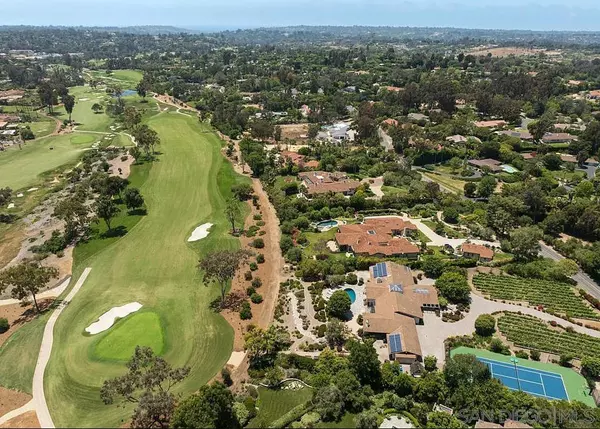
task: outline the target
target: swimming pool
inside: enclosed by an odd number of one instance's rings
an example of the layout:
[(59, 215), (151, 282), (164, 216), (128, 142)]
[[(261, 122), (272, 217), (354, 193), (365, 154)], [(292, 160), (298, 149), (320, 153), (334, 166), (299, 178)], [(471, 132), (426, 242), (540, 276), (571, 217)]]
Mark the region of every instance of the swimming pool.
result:
[(137, 95), (137, 91), (128, 89), (126, 90), (124, 90), (121, 95), (122, 96), (126, 97), (127, 96)]
[(356, 293), (353, 289), (349, 288), (344, 289), (344, 290), (348, 295), (350, 297), (351, 303), (354, 303), (356, 300)]
[(335, 227), (339, 225), (339, 222), (335, 220), (326, 220), (328, 221), (323, 221), (316, 224), (316, 227), (320, 230), (327, 230)]

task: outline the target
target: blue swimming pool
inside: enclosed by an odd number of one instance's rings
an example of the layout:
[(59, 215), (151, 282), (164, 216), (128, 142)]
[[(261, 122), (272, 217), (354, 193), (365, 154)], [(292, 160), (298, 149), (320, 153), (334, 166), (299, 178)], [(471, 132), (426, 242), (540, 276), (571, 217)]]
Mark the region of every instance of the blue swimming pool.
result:
[(127, 96), (137, 95), (137, 91), (128, 89), (122, 92), (122, 96), (126, 97)]
[(320, 229), (330, 229), (339, 225), (339, 222), (335, 220), (326, 220), (328, 221), (323, 221), (316, 224), (316, 227)]
[(350, 297), (351, 303), (354, 303), (356, 300), (356, 293), (353, 289), (349, 288), (346, 288), (345, 291), (348, 295)]

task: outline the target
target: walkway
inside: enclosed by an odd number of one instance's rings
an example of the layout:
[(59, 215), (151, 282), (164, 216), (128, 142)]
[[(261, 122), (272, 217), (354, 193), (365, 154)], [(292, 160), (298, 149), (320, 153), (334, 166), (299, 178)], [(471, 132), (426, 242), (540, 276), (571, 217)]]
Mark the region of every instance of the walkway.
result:
[[(430, 241), (427, 245), (429, 246), (442, 247), (447, 244), (451, 246), (455, 249), (467, 241), (472, 242), (470, 243), (485, 245), (495, 247), (500, 247), (500, 242), (492, 242), (484, 240), (474, 239), (453, 239), (444, 237), (437, 234), (432, 229), (422, 222), (422, 220), (418, 218), (412, 218), (406, 215), (400, 216), (382, 216), (382, 217), (399, 218), (405, 221), (409, 221), (415, 225)], [(372, 217), (367, 217), (364, 219), (371, 218)], [(374, 217), (377, 218), (382, 218), (380, 217)]]
[(46, 367), (50, 358), (53, 344), (53, 329), (58, 318), (64, 309), (72, 300), (77, 293), (82, 287), (92, 268), (86, 268), (71, 291), (63, 301), (59, 304), (50, 317), (45, 327), (41, 346), (34, 374), (32, 391), (33, 395), (33, 401), (41, 427), (46, 428), (55, 428), (49, 411), (44, 393), (44, 375)]
[(439, 364), (443, 364), (445, 360), (445, 352), (444, 343), (447, 338), (455, 336), (471, 335), (474, 331), (474, 327), (475, 321), (479, 315), (502, 311), (506, 311), (519, 312), (536, 317), (548, 322), (553, 321), (565, 327), (571, 327), (576, 331), (596, 338), (600, 338), (600, 331), (594, 330), (576, 325), (558, 317), (530, 308), (517, 305), (491, 301), (473, 293), (472, 292), (470, 311), (463, 319), (457, 322), (450, 323), (444, 322), (432, 312), (424, 312), (424, 325), (418, 325), (417, 328), (423, 356), (432, 355), (436, 356)]

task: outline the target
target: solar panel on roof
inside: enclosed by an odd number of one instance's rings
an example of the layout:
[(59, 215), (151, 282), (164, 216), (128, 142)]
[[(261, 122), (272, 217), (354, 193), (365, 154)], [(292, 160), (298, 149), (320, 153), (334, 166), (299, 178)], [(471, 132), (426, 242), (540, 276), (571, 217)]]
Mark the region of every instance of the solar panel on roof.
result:
[(389, 286), (390, 292), (396, 292), (403, 293), (403, 289), (402, 285), (398, 284), (393, 284)]
[(415, 293), (424, 294), (429, 294), (429, 290), (427, 289), (419, 289), (419, 288), (414, 290)]
[(389, 336), (389, 347), (391, 352), (394, 353), (398, 353), (402, 351), (401, 337), (400, 334), (393, 334)]

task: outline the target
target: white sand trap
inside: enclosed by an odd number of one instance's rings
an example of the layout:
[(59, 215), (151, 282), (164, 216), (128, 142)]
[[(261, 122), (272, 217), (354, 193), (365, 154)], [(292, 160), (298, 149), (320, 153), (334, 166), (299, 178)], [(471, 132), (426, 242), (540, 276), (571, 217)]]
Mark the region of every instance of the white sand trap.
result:
[(16, 197), (21, 198), (25, 195), (22, 193), (20, 193), (16, 195)]
[(80, 98), (79, 101), (85, 102), (83, 101), (88, 101), (91, 99), (87, 98)]
[(9, 203), (7, 207), (9, 209), (11, 209), (15, 207), (15, 204), (13, 203)]
[(126, 316), (139, 310), (143, 305), (137, 302), (133, 302), (119, 307), (114, 307), (99, 317), (98, 321), (93, 323), (84, 330), (93, 335), (104, 331), (110, 328), (118, 318), (122, 318)]
[(209, 233), (209, 229), (214, 225), (211, 223), (206, 223), (202, 225), (201, 225), (194, 230), (191, 235), (188, 239), (188, 242), (192, 242), (200, 240), (207, 237)]
[(28, 189), (27, 193), (28, 192), (33, 192), (39, 189), (40, 188), (35, 187), (33, 188)]
[(233, 351), (227, 363), (227, 365), (231, 365), (236, 368), (242, 363), (245, 357), (246, 353), (242, 351)]

